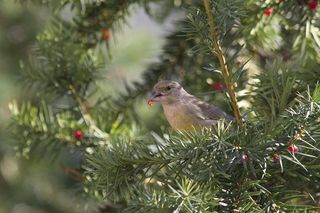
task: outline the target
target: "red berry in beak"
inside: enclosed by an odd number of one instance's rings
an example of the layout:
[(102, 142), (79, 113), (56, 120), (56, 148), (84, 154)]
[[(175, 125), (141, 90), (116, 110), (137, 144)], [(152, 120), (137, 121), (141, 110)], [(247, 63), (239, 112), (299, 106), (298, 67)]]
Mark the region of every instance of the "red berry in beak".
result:
[(152, 106), (153, 102), (152, 99), (148, 99), (147, 102), (148, 105), (151, 106)]

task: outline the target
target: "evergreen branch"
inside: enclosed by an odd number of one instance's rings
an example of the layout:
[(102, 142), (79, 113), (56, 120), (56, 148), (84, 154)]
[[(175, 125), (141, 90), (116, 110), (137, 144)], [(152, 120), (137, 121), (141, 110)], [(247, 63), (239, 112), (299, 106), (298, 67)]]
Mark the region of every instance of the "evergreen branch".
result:
[(214, 19), (212, 14), (210, 5), (209, 0), (204, 0), (204, 6), (207, 14), (209, 25), (211, 36), (212, 41), (213, 43), (212, 50), (211, 50), (214, 55), (216, 55), (219, 61), (222, 71), (223, 76), (227, 89), (229, 96), (231, 100), (231, 104), (233, 108), (236, 119), (240, 127), (243, 127), (243, 124), (241, 116), (239, 107), (237, 103), (237, 99), (235, 93), (234, 84), (231, 79), (229, 71), (224, 54), (220, 45), (218, 32), (215, 26)]
[(252, 107), (257, 116), (262, 123), (265, 123), (265, 132), (274, 131), (276, 125), (281, 122), (281, 115), (285, 112), (288, 107), (292, 106), (294, 100), (297, 95), (297, 91), (302, 90), (298, 88), (301, 86), (297, 82), (296, 76), (292, 74), (288, 68), (284, 66), (280, 66), (278, 61), (276, 62), (263, 72), (255, 76), (256, 82), (252, 84), (252, 92), (255, 96), (254, 100), (252, 100)]
[(81, 113), (83, 117), (83, 118), (88, 126), (97, 133), (98, 133), (99, 136), (104, 138), (106, 137), (106, 133), (101, 130), (96, 126), (95, 122), (92, 117), (87, 107), (84, 103), (81, 98), (78, 94), (76, 90), (73, 85), (69, 85), (70, 92), (71, 92), (74, 98), (77, 102), (79, 106)]
[[(174, 198), (163, 201), (166, 207), (188, 212), (188, 209), (202, 207), (213, 210), (229, 212), (233, 210), (239, 210), (245, 207), (246, 211), (258, 211), (270, 207), (272, 203), (277, 203), (277, 209), (313, 209), (312, 205), (301, 207), (294, 205), (289, 206), (290, 201), (297, 198), (303, 198), (302, 192), (285, 189), (301, 178), (308, 178), (307, 174), (302, 173), (301, 166), (293, 162), (291, 158), (286, 158), (286, 166), (285, 175), (300, 174), (296, 177), (292, 177), (286, 185), (275, 181), (273, 174), (281, 175), (273, 162), (267, 162), (264, 157), (267, 144), (264, 135), (253, 131), (254, 128), (245, 135), (246, 130), (241, 128), (239, 133), (227, 132), (220, 135), (214, 135), (209, 131), (198, 133), (190, 133), (182, 134), (166, 139), (159, 137), (155, 137), (157, 142), (149, 144), (151, 140), (141, 141), (110, 141), (110, 146), (103, 150), (96, 150), (95, 154), (88, 156), (86, 171), (87, 183), (91, 191), (117, 200), (125, 199), (132, 208), (141, 211), (155, 207), (159, 198), (164, 199), (158, 191), (160, 186), (165, 198)], [(174, 181), (185, 178), (190, 179), (193, 183), (183, 185)], [(239, 142), (243, 143), (243, 150), (232, 149)], [(248, 153), (251, 159), (246, 162), (242, 159), (243, 153)], [(251, 168), (257, 174), (254, 179), (251, 174)], [(318, 168), (310, 169), (309, 172), (317, 173)], [(306, 159), (299, 159), (302, 163), (307, 163)], [(206, 198), (206, 192), (211, 195)], [(252, 139), (257, 143), (251, 144)], [(294, 163), (288, 167), (287, 163)], [(148, 192), (150, 187), (153, 192)], [(211, 198), (214, 197), (215, 205)], [(159, 147), (155, 150), (154, 145)], [(265, 176), (261, 175), (266, 172)]]
[[(40, 155), (43, 155), (51, 150), (53, 154), (57, 154), (63, 147), (73, 147), (79, 145), (69, 136), (70, 134), (71, 126), (75, 126), (76, 124), (71, 113), (67, 112), (54, 113), (51, 107), (42, 101), (40, 106), (34, 106), (29, 102), (23, 103), (19, 109), (16, 103), (13, 102), (8, 106), (13, 114), (12, 122), (10, 124), (11, 131), (17, 138), (19, 142), (17, 149), (24, 157), (28, 157), (30, 152), (35, 153), (37, 150)], [(19, 135), (24, 131), (24, 136)]]

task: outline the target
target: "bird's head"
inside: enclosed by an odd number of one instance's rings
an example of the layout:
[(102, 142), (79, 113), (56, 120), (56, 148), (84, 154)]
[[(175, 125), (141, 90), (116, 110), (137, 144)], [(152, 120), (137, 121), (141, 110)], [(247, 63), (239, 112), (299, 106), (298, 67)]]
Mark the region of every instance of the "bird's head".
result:
[(153, 88), (151, 96), (149, 99), (150, 102), (154, 101), (158, 102), (162, 104), (170, 104), (174, 103), (179, 100), (179, 99), (184, 92), (185, 92), (182, 87), (179, 83), (175, 81), (166, 80), (162, 80), (155, 84), (155, 86)]

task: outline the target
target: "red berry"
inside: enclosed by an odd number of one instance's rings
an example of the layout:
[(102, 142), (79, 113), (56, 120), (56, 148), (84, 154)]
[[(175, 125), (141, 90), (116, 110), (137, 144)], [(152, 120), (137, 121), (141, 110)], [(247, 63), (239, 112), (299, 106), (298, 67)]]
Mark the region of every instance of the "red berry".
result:
[(243, 161), (248, 161), (249, 159), (248, 155), (244, 154), (242, 156)]
[(76, 130), (74, 133), (74, 137), (79, 140), (82, 140), (83, 138), (83, 134), (80, 130)]
[(318, 0), (309, 0), (308, 2), (308, 6), (309, 10), (313, 11), (312, 12), (316, 11), (318, 2), (316, 1)]
[(274, 9), (270, 8), (266, 10), (265, 9), (264, 13), (266, 16), (270, 16), (273, 12), (273, 10)]
[(215, 82), (213, 85), (213, 90), (217, 91), (224, 90), (225, 89), (225, 85), (223, 83), (219, 82)]
[(288, 152), (292, 154), (293, 153), (297, 153), (299, 151), (298, 147), (293, 144), (291, 144), (288, 148)]
[(102, 30), (101, 28), (102, 38), (104, 41), (109, 41), (111, 38), (112, 34), (110, 30), (106, 28), (103, 28)]
[(149, 106), (152, 106), (153, 102), (150, 98), (149, 100), (148, 98), (147, 103)]
[(274, 154), (273, 156), (273, 160), (274, 162), (278, 162), (280, 159), (280, 155), (278, 154)]

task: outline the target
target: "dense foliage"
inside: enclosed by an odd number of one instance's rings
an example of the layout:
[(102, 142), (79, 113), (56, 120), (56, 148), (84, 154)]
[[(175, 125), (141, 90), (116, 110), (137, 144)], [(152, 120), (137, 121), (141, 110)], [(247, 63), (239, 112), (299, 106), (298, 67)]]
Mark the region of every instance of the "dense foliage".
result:
[[(83, 193), (94, 198), (97, 204), (104, 204), (100, 211), (151, 212), (271, 212), (318, 211), (320, 196), (320, 158), (320, 88), (317, 84), (320, 79), (320, 15), (316, 0), (304, 1), (271, 0), (261, 1), (242, 0), (192, 1), (188, 0), (176, 1), (86, 1), (56, 0), (51, 2), (43, 1), (32, 1), (51, 8), (55, 17), (38, 37), (29, 60), (22, 63), (21, 76), (29, 95), (27, 99), (10, 105), (13, 115), (10, 128), (19, 141), (18, 150), (23, 156), (32, 158), (45, 157), (54, 157), (60, 152), (66, 150), (84, 154), (81, 169), (73, 170), (83, 188)], [(110, 42), (110, 32), (116, 33), (127, 21), (132, 4), (144, 7), (150, 16), (161, 21), (174, 12), (184, 11), (184, 18), (176, 23), (175, 31), (168, 35), (159, 60), (147, 67), (140, 80), (126, 85), (126, 92), (110, 97), (103, 94), (96, 83), (101, 79), (100, 71), (113, 53), (96, 51), (97, 47)], [(215, 131), (204, 129), (199, 132), (175, 132), (168, 128), (148, 129), (136, 113), (138, 100), (145, 97), (159, 79), (172, 79), (180, 81), (191, 93), (208, 92), (202, 98), (223, 108), (230, 113), (234, 112), (239, 121), (233, 127), (222, 122), (212, 127)], [(66, 19), (60, 13), (67, 8), (72, 14), (72, 18)], [(159, 112), (154, 119), (163, 120)], [(241, 113), (237, 116), (237, 107)], [(169, 126), (165, 121), (161, 125)]]

